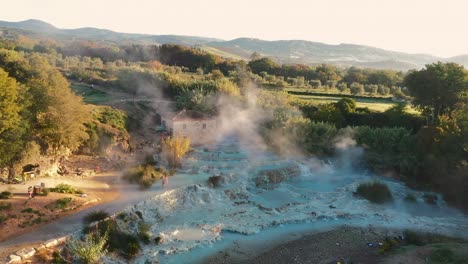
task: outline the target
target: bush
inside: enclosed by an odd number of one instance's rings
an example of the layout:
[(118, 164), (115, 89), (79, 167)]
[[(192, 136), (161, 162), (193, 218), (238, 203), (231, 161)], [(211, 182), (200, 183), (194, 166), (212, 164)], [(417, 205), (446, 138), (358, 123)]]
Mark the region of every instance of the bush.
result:
[(95, 263), (99, 263), (100, 258), (105, 255), (107, 251), (105, 247), (108, 237), (107, 233), (105, 233), (101, 236), (99, 232), (94, 233), (90, 233), (85, 236), (84, 240), (80, 240), (70, 239), (68, 243), (68, 247), (72, 255), (76, 257), (84, 263), (89, 264)]
[(164, 241), (164, 239), (160, 236), (159, 236), (154, 239), (154, 240), (157, 245), (158, 243), (158, 245), (163, 243)]
[(52, 262), (50, 263), (55, 264), (68, 264), (68, 263), (62, 256), (58, 251), (54, 251), (52, 254)]
[(129, 260), (135, 256), (140, 250), (140, 246), (138, 242), (138, 237), (124, 232), (118, 229), (116, 222), (112, 219), (110, 219), (99, 222), (95, 228), (85, 227), (83, 231), (86, 235), (87, 234), (93, 233), (93, 230), (97, 230), (99, 233), (103, 233), (107, 232), (108, 236), (107, 244), (106, 245), (109, 252), (117, 252), (123, 257)]
[(433, 251), (430, 256), (430, 260), (435, 262), (444, 263), (451, 263), (455, 260), (455, 256), (453, 251), (449, 249), (445, 248), (441, 248)]
[(387, 186), (385, 184), (377, 182), (373, 182), (371, 183), (363, 183), (358, 186), (356, 191), (355, 194), (364, 198), (374, 203), (379, 203), (379, 204), (391, 201), (393, 198), (391, 193)]
[(156, 169), (151, 165), (147, 165), (145, 166), (140, 166), (128, 169), (124, 174), (123, 178), (130, 182), (139, 184), (142, 189), (147, 189), (151, 187), (153, 183), (162, 178), (168, 173), (161, 167)]
[(141, 211), (137, 211), (135, 212), (140, 219), (143, 220), (143, 215)]
[(379, 128), (363, 127), (365, 126), (354, 128), (356, 142), (365, 149), (362, 161), (363, 160), (364, 165), (374, 171), (380, 172), (385, 171), (390, 171), (405, 175), (413, 175), (420, 170), (421, 161), (419, 159), (417, 149), (415, 145), (415, 138), (410, 131), (404, 128)]
[(408, 230), (403, 231), (403, 235), (407, 243), (412, 245), (421, 246), (429, 244), (440, 243), (466, 243), (467, 241), (463, 239), (460, 238), (456, 238), (438, 234), (425, 233), (421, 232), (414, 231)]
[(109, 215), (108, 213), (102, 210), (97, 211), (91, 212), (88, 214), (83, 218), (83, 222), (88, 225), (91, 223), (99, 221), (106, 219)]
[(438, 197), (436, 196), (438, 195), (432, 194), (427, 194), (427, 193), (423, 195), (424, 200), (426, 203), (434, 205), (437, 204)]
[(72, 198), (68, 197), (64, 198), (62, 198), (55, 201), (56, 202), (51, 205), (53, 206), (49, 206), (49, 209), (53, 210), (56, 209), (62, 209), (62, 210), (67, 208), (71, 203), (72, 202)]
[(0, 199), (8, 199), (12, 197), (13, 196), (11, 192), (7, 191), (4, 191), (0, 193)]
[(412, 203), (416, 203), (417, 201), (416, 197), (412, 194), (407, 194), (404, 199), (405, 202)]
[(49, 191), (52, 192), (68, 194), (83, 194), (83, 191), (79, 189), (77, 189), (71, 186), (72, 185), (64, 184), (63, 183), (55, 186), (55, 188), (50, 188)]
[(10, 210), (12, 206), (12, 204), (7, 202), (0, 202), (0, 211), (5, 210)]
[(35, 211), (31, 208), (27, 208), (25, 209), (24, 209), (20, 212), (23, 213), (32, 213)]
[(2, 215), (0, 215), (0, 223), (2, 223), (6, 221), (7, 219), (8, 221), (8, 216)]
[(50, 192), (49, 188), (46, 188), (42, 189), (42, 190), (40, 194), (42, 196), (48, 196), (49, 192)]
[(399, 242), (395, 239), (392, 239), (387, 237), (383, 243), (382, 247), (379, 249), (379, 253), (382, 254), (386, 254), (396, 249), (400, 246)]
[(139, 227), (139, 237), (142, 242), (146, 244), (149, 244), (151, 240), (149, 233), (150, 227), (150, 225), (143, 223), (141, 223)]
[(208, 185), (211, 187), (220, 187), (222, 184), (223, 180), (222, 176), (213, 176), (209, 177), (207, 181), (208, 181)]

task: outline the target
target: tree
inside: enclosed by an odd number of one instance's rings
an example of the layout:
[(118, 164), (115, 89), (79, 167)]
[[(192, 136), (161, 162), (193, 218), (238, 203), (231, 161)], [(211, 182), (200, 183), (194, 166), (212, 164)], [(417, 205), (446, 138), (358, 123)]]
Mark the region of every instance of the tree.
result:
[(276, 72), (279, 68), (279, 65), (271, 59), (269, 58), (261, 58), (261, 59), (250, 61), (248, 64), (252, 72), (258, 74), (264, 71), (268, 73), (269, 74), (276, 74)]
[(87, 129), (85, 124), (91, 120), (90, 109), (83, 103), (82, 98), (74, 94), (70, 89), (67, 80), (57, 71), (54, 69), (47, 73), (49, 78), (45, 79), (46, 85), (47, 97), (47, 108), (37, 114), (38, 134), (47, 146), (50, 153), (56, 154), (59, 150), (64, 149), (71, 151), (78, 149), (81, 144), (88, 138)]
[(336, 81), (340, 80), (341, 77), (340, 77), (338, 68), (334, 66), (326, 64), (322, 64), (322, 65), (316, 67), (315, 71), (318, 76), (318, 78), (321, 82), (322, 83), (327, 83), (327, 81)]
[(337, 88), (341, 93), (345, 92), (348, 88), (346, 83), (344, 82), (342, 82), (338, 84)]
[(321, 85), (321, 81), (319, 80), (310, 80), (309, 83), (310, 84), (312, 88), (319, 88)]
[(23, 122), (20, 112), (22, 109), (19, 96), (20, 87), (16, 80), (8, 76), (8, 75), (4, 70), (0, 68), (0, 167), (7, 165), (17, 156), (22, 149), (23, 143), (21, 137), (24, 131)]
[(179, 168), (181, 165), (181, 160), (190, 149), (190, 142), (189, 138), (179, 135), (174, 135), (174, 136), (166, 138), (161, 141), (163, 155), (168, 163), (170, 168), (173, 169)]
[(432, 123), (438, 123), (441, 115), (445, 114), (449, 115), (456, 103), (460, 102), (464, 96), (467, 96), (468, 90), (468, 74), (464, 67), (455, 63), (447, 63), (437, 62), (439, 63), (429, 64), (423, 69), (419, 71), (413, 71), (405, 77), (404, 83), (409, 89), (410, 94), (414, 97), (413, 104), (422, 111), (428, 117), (428, 121)]
[(349, 113), (355, 112), (356, 108), (356, 101), (350, 98), (342, 98), (336, 103), (336, 107), (340, 110), (341, 113), (345, 115)]
[(257, 52), (253, 52), (250, 57), (250, 60), (257, 60), (262, 58), (261, 54)]
[(350, 92), (353, 94), (363, 94), (365, 92), (364, 87), (365, 86), (359, 83), (357, 83), (355, 82), (350, 85)]

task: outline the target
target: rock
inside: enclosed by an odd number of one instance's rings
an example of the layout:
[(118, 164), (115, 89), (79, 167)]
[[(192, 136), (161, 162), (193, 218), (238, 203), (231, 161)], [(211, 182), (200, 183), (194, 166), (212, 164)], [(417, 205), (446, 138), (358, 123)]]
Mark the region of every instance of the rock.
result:
[(7, 262), (8, 264), (11, 263), (16, 263), (21, 261), (21, 257), (16, 255), (10, 255), (9, 257), (9, 261)]
[(34, 249), (37, 251), (39, 251), (46, 248), (45, 245), (42, 244), (40, 245)]
[(37, 251), (33, 248), (24, 248), (15, 253), (22, 258), (20, 259), (27, 259), (33, 256), (36, 252)]
[(51, 240), (47, 240), (44, 244), (46, 248), (48, 248), (53, 247), (58, 245), (58, 241), (55, 239), (49, 239)]
[(57, 237), (58, 244), (60, 244), (65, 243), (68, 237), (66, 236), (58, 238)]

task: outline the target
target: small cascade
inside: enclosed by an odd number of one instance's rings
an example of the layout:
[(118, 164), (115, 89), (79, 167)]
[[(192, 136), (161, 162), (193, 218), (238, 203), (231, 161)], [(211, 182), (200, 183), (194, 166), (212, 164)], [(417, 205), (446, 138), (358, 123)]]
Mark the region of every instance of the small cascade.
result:
[[(192, 183), (157, 195), (151, 199), (136, 205), (127, 210), (134, 212), (141, 212), (146, 223), (150, 223), (153, 236), (160, 236), (164, 242), (160, 244), (145, 247), (140, 257), (136, 259), (136, 263), (144, 263), (149, 258), (170, 260), (170, 254), (177, 254), (196, 248), (205, 247), (234, 234), (257, 234), (266, 228), (296, 223), (310, 223), (309, 229), (322, 222), (364, 226), (369, 225), (402, 228), (413, 228), (431, 231), (435, 230), (448, 234), (455, 233), (468, 237), (468, 219), (455, 209), (448, 208), (440, 198), (436, 205), (428, 205), (424, 203), (423, 193), (411, 190), (400, 182), (352, 170), (348, 168), (335, 167), (332, 162), (316, 160), (287, 160), (270, 153), (248, 152), (234, 140), (226, 140), (214, 145), (195, 149), (184, 164), (184, 168), (177, 177), (189, 178)], [(360, 183), (377, 180), (387, 184), (395, 198), (392, 204), (376, 205), (354, 196), (353, 192)], [(417, 196), (417, 204), (409, 205), (403, 201), (407, 193)], [(213, 176), (220, 176), (222, 184), (217, 185), (209, 184), (208, 179)]]

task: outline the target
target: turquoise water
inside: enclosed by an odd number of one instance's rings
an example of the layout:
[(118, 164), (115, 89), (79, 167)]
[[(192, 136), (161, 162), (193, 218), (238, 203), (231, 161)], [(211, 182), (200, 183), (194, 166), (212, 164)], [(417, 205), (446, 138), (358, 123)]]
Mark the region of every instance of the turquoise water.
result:
[[(423, 203), (422, 193), (409, 189), (397, 181), (351, 169), (348, 165), (337, 165), (350, 163), (338, 159), (324, 162), (316, 159), (299, 159), (283, 158), (266, 151), (256, 151), (250, 146), (243, 146), (237, 139), (231, 138), (209, 146), (195, 148), (194, 152), (190, 154), (179, 174), (170, 180), (179, 187), (167, 191), (127, 209), (130, 212), (141, 211), (146, 222), (151, 224), (150, 232), (153, 237), (160, 236), (165, 240), (162, 244), (145, 246), (141, 255), (136, 259), (136, 263), (143, 263), (147, 260), (157, 259), (162, 263), (192, 263), (196, 260), (216, 252), (236, 241), (267, 241), (271, 237), (302, 231), (322, 230), (345, 224), (357, 226), (376, 226), (402, 228), (412, 228), (453, 235), (468, 237), (468, 220), (460, 211), (448, 207), (441, 198), (435, 206)], [(383, 205), (376, 205), (354, 196), (353, 192), (359, 183), (375, 180), (385, 182), (389, 187), (394, 197), (394, 202)], [(223, 185), (214, 189), (208, 186), (207, 179), (215, 174), (223, 177)], [(419, 201), (415, 204), (409, 204), (403, 201), (407, 194), (414, 194)], [(128, 225), (121, 227), (137, 233), (136, 225)], [(349, 159), (349, 155), (343, 155), (343, 159)]]

